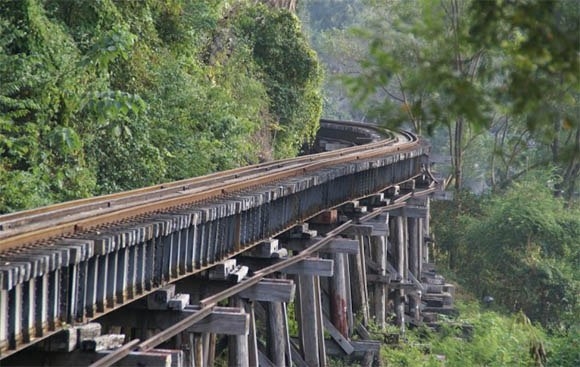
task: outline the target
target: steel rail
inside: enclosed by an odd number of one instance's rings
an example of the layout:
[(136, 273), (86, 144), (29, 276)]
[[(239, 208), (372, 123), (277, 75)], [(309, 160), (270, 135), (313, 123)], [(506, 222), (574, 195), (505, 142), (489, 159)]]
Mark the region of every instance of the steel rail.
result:
[[(311, 156), (306, 163), (290, 169), (282, 168), (262, 174), (258, 174), (253, 178), (236, 179), (231, 183), (220, 186), (202, 186), (206, 189), (182, 191), (178, 194), (148, 203), (139, 202), (126, 208), (118, 209), (105, 212), (100, 212), (86, 218), (72, 218), (68, 217), (61, 223), (49, 223), (38, 229), (36, 228), (18, 231), (15, 235), (9, 236), (10, 231), (4, 233), (0, 232), (0, 252), (23, 245), (61, 236), (66, 236), (103, 225), (109, 224), (136, 217), (166, 210), (221, 196), (225, 194), (308, 173), (327, 166), (380, 156), (391, 153), (402, 152), (409, 150), (416, 146), (416, 141), (406, 142), (395, 145), (390, 140), (367, 144), (357, 147), (341, 149), (328, 158), (323, 154)], [(187, 191), (197, 191), (192, 193)]]
[[(0, 215), (0, 234), (8, 229), (20, 226), (32, 221), (41, 221), (45, 217), (57, 212), (61, 215), (71, 215), (83, 211), (109, 208), (123, 203), (128, 200), (146, 199), (152, 196), (162, 199), (162, 195), (167, 192), (177, 192), (194, 188), (199, 183), (209, 184), (231, 179), (238, 179), (242, 175), (251, 174), (255, 172), (266, 172), (274, 168), (280, 168), (289, 163), (295, 164), (304, 161), (313, 161), (312, 155), (292, 158), (242, 167), (206, 175), (127, 191), (94, 197), (81, 199), (23, 211)], [(340, 126), (348, 126), (377, 132), (383, 135), (391, 134), (385, 130), (373, 125), (342, 121), (320, 120), (322, 122)], [(335, 156), (342, 153), (330, 152), (324, 152), (317, 155), (319, 157)], [(382, 141), (394, 141), (391, 137)]]
[[(340, 167), (344, 164), (358, 167), (358, 162), (373, 162), (393, 155), (396, 160), (417, 157), (413, 154), (424, 152), (417, 136), (405, 132), (389, 133), (389, 139), (382, 139), (385, 130), (375, 126), (351, 122), (329, 123), (347, 135), (350, 130), (357, 138), (362, 138), (370, 143), (317, 154), (256, 165), (208, 175), (120, 193), (78, 200), (6, 215), (0, 215), (0, 256), (9, 256), (8, 252), (18, 253), (21, 247), (40, 247), (58, 238), (93, 231), (102, 231), (106, 226), (132, 220), (144, 220), (153, 215), (177, 209), (185, 209), (192, 205), (236, 194), (242, 191), (280, 182), (281, 188), (285, 185), (284, 180), (298, 178), (302, 180), (322, 169), (330, 167)], [(95, 366), (111, 365), (136, 349), (147, 351), (202, 319), (211, 312), (217, 303), (257, 283), (265, 277), (309, 256), (330, 241), (334, 235), (352, 223), (348, 222), (327, 234), (324, 238), (294, 257), (288, 258), (257, 272), (253, 276), (226, 290), (201, 301), (199, 311), (159, 334), (143, 342), (133, 340), (96, 362)], [(340, 137), (340, 133), (331, 132), (329, 136)], [(411, 156), (402, 155), (407, 152), (414, 152)], [(225, 261), (223, 257), (212, 261)], [(329, 124), (326, 119), (322, 123)], [(400, 203), (391, 205), (404, 205)]]
[[(177, 194), (181, 192), (191, 190), (201, 185), (210, 185), (230, 180), (242, 179), (248, 175), (259, 173), (267, 174), (271, 169), (283, 168), (290, 164), (294, 165), (319, 159), (344, 155), (351, 151), (360, 149), (360, 147), (353, 147), (335, 151), (326, 152), (315, 155), (305, 156), (266, 163), (210, 174), (205, 176), (187, 179), (119, 193), (90, 198), (81, 199), (15, 213), (0, 215), (0, 238), (12, 236), (10, 229), (40, 222), (46, 219), (50, 220), (53, 215), (63, 217), (93, 211), (111, 211), (134, 205), (133, 203), (143, 200), (163, 200), (166, 195)], [(355, 126), (362, 129), (359, 124), (352, 122), (333, 122), (333, 125), (348, 126)], [(379, 128), (375, 126), (367, 126), (363, 128), (368, 131), (378, 131), (386, 134)], [(398, 139), (391, 138), (381, 140), (390, 144), (396, 143)]]

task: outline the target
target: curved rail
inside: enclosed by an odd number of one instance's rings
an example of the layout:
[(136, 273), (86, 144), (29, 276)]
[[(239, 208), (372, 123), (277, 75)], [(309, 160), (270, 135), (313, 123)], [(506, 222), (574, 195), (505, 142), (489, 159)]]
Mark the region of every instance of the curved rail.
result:
[[(261, 241), (279, 235), (323, 210), (379, 191), (423, 174), (423, 157), (427, 152), (422, 142), (415, 135), (405, 132), (388, 132), (376, 126), (353, 122), (322, 120), (320, 125), (329, 132), (326, 141), (351, 140), (353, 146), (328, 152), (260, 164), (194, 178), (108, 195), (78, 200), (0, 216), (0, 257), (2, 261), (0, 293), (4, 311), (0, 323), (0, 359), (58, 331), (63, 324), (100, 316), (150, 292), (164, 282), (171, 282), (207, 269), (224, 260), (248, 251)], [(157, 342), (159, 338), (143, 342), (145, 346)]]
[(348, 121), (321, 120), (321, 125), (334, 129), (372, 137), (371, 143), (310, 155), (254, 165), (198, 177), (107, 195), (77, 200), (0, 216), (0, 252), (27, 245), (77, 233), (98, 227), (149, 214), (161, 212), (199, 202), (233, 192), (270, 183), (334, 165), (399, 152), (414, 148), (418, 142), (417, 136), (406, 132), (389, 132), (377, 126)]

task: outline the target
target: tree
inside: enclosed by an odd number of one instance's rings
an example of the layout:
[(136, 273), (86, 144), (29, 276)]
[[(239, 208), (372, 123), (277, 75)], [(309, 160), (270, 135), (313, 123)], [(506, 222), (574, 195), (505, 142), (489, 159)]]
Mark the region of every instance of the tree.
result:
[[(488, 140), (492, 134), (495, 149), (487, 153), (489, 159), (485, 164), (491, 184), (504, 187), (506, 182), (522, 174), (529, 168), (548, 163), (543, 160), (530, 160), (544, 154), (528, 154), (529, 149), (543, 153), (547, 147), (551, 150), (552, 162), (559, 167), (564, 180), (561, 189), (570, 201), (577, 190), (580, 152), (578, 112), (579, 28), (580, 9), (577, 3), (564, 1), (488, 2), (451, 0), (438, 2), (368, 2), (374, 12), (382, 15), (378, 21), (367, 14), (370, 27), (358, 33), (368, 42), (368, 56), (361, 61), (362, 73), (344, 78), (359, 103), (375, 99), (374, 120), (389, 121), (390, 127), (407, 126), (419, 132), (432, 134), (440, 127), (445, 127), (448, 135), (447, 147), (452, 160), (452, 179), (457, 190), (462, 189), (464, 177), (464, 159), (471, 145), (479, 139)], [(519, 163), (523, 160), (528, 164), (523, 166)]]
[(233, 3), (222, 0), (195, 1), (191, 0), (95, 1), (89, 0), (23, 0), (0, 3), (0, 212), (13, 211), (70, 199), (134, 188), (189, 177), (278, 157), (295, 155), (303, 142), (313, 138), (320, 115), (320, 70), (316, 57), (305, 40), (296, 17), (288, 10), (247, 1)]
[(387, 121), (391, 127), (408, 126), (418, 133), (433, 133), (438, 126), (444, 126), (448, 134), (448, 147), (453, 169), (451, 178), (457, 191), (462, 189), (464, 152), (468, 145), (489, 121), (487, 112), (490, 107), (481, 92), (486, 84), (481, 72), (485, 51), (472, 45), (468, 40), (468, 27), (467, 14), (469, 1), (449, 0), (435, 3), (428, 1), (413, 4), (402, 2), (387, 5), (391, 15), (389, 21), (377, 23), (371, 33), (365, 32), (359, 33), (369, 40), (369, 56), (361, 63), (362, 75), (345, 78), (359, 103), (380, 90), (386, 97), (378, 102), (374, 111), (376, 120)]
[(324, 85), (322, 89), (324, 117), (338, 119), (364, 121), (368, 118), (368, 105), (355, 106), (341, 80), (341, 75), (355, 75), (360, 73), (359, 61), (367, 52), (366, 43), (360, 42), (360, 38), (348, 30), (353, 27), (363, 27), (368, 20), (368, 14), (364, 12), (369, 10), (364, 5), (364, 0), (354, 0), (350, 1), (334, 0), (323, 1), (311, 0), (304, 0), (299, 2), (298, 14), (301, 20), (312, 45), (321, 61), (321, 66), (324, 70)]
[(294, 11), (296, 10), (296, 6), (297, 0), (261, 0), (265, 3), (270, 5), (274, 7), (282, 8), (286, 9), (290, 11)]
[(558, 190), (562, 190), (569, 204), (577, 191), (580, 174), (580, 111), (578, 107), (580, 102), (580, 4), (572, 1), (550, 1), (505, 2), (501, 1), (473, 2), (471, 6), (472, 18), (470, 32), (473, 42), (492, 52), (501, 53), (503, 62), (492, 69), (490, 73), (504, 75), (504, 82), (492, 90), (492, 96), (507, 106), (511, 115), (523, 117), (527, 128), (536, 140), (550, 146), (552, 162), (559, 167), (559, 172), (565, 180)]
[[(561, 199), (554, 197), (544, 181), (554, 178), (547, 173), (540, 171), (511, 186), (504, 195), (488, 198), (478, 210), (465, 211), (456, 217), (458, 225), (447, 228), (455, 239), (454, 251), (458, 251), (453, 268), (478, 296), (492, 294), (497, 301), (509, 310), (522, 311), (532, 320), (554, 328), (567, 327), (574, 324), (580, 307), (579, 291), (580, 287), (580, 274), (576, 264), (580, 257), (580, 212), (576, 209), (564, 209)], [(436, 227), (437, 237), (446, 235), (446, 228), (451, 222)]]
[(269, 96), (271, 111), (276, 120), (276, 128), (274, 132), (274, 142), (279, 151), (276, 156), (280, 158), (296, 154), (304, 142), (309, 142), (313, 140), (318, 127), (322, 104), (320, 89), (322, 74), (316, 54), (311, 50), (305, 37), (302, 33), (298, 17), (287, 11), (274, 12), (263, 6), (248, 9), (239, 13), (236, 27), (237, 35), (249, 40), (253, 52), (252, 56), (263, 74), (263, 82)]

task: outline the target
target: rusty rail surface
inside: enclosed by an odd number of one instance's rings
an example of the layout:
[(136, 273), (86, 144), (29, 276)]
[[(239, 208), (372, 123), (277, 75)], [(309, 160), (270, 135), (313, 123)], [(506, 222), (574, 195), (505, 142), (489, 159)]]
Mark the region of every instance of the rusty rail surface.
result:
[(49, 240), (56, 237), (68, 236), (109, 224), (153, 213), (157, 213), (222, 195), (277, 181), (338, 164), (406, 151), (415, 147), (418, 143), (417, 137), (407, 132), (394, 133), (383, 130), (374, 125), (342, 121), (322, 120), (323, 124), (339, 126), (344, 129), (349, 128), (372, 131), (377, 140), (371, 143), (322, 153), (249, 166), (212, 174), (124, 192), (72, 201), (0, 216), (0, 253), (21, 246)]
[[(59, 331), (66, 324), (86, 322), (149, 293), (162, 285), (209, 268), (219, 262), (246, 251), (261, 241), (285, 231), (301, 221), (333, 206), (374, 193), (386, 187), (424, 175), (422, 156), (428, 154), (428, 149), (418, 137), (408, 132), (388, 132), (375, 126), (353, 122), (321, 120), (321, 128), (330, 134), (330, 140), (352, 141), (353, 147), (249, 166), (189, 179), (108, 195), (78, 200), (0, 216), (0, 359)], [(120, 354), (131, 350), (125, 347)]]

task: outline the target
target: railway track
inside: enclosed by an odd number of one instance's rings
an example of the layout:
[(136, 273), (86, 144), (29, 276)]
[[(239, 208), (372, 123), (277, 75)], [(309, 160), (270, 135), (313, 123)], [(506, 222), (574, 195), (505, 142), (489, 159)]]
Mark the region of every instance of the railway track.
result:
[[(0, 253), (60, 237), (67, 236), (137, 217), (169, 210), (208, 199), (289, 178), (342, 163), (407, 151), (414, 148), (418, 143), (417, 137), (407, 132), (390, 132), (373, 125), (343, 121), (322, 120), (321, 124), (326, 129), (339, 131), (342, 136), (341, 141), (351, 141), (353, 146), (343, 149), (249, 166), (203, 176), (107, 195), (77, 200), (0, 216)], [(359, 145), (361, 141), (370, 143)]]
[(154, 290), (158, 287), (209, 268), (220, 262), (249, 250), (259, 242), (277, 235), (324, 210), (350, 200), (363, 197), (424, 174), (423, 157), (429, 150), (418, 137), (408, 132), (390, 132), (372, 125), (342, 121), (321, 120), (321, 129), (328, 140), (351, 141), (351, 147), (296, 158), (264, 163), (189, 179), (108, 195), (78, 200), (0, 216), (0, 342), (0, 359), (59, 331), (64, 325), (98, 317)]

